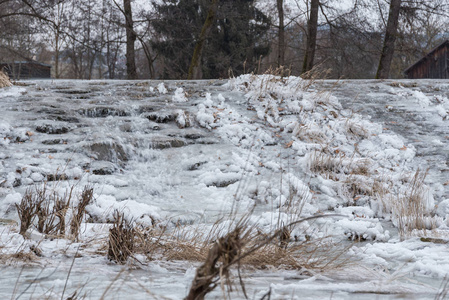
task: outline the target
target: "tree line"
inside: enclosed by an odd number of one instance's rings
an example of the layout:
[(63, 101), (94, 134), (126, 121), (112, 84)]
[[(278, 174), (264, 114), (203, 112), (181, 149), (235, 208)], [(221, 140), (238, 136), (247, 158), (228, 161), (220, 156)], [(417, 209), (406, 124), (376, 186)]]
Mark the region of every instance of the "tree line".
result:
[(77, 78), (82, 79), (103, 78), (114, 79), (118, 78), (191, 79), (225, 78), (245, 73), (260, 73), (280, 68), (285, 75), (319, 76), (323, 74), (331, 78), (403, 78), (403, 70), (448, 37), (448, 0), (189, 0), (0, 0), (0, 62), (29, 61), (33, 60), (51, 64), (54, 78)]

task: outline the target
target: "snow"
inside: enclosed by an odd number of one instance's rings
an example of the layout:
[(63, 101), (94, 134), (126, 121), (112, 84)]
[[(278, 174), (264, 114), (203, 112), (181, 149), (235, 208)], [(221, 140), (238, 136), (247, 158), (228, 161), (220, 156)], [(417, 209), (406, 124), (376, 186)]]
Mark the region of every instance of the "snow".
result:
[(26, 93), (26, 89), (25, 88), (16, 86), (11, 86), (13, 87), (9, 87), (3, 88), (1, 93), (0, 94), (0, 98), (5, 99), (7, 100), (5, 101), (10, 101)]
[(162, 82), (158, 84), (157, 88), (159, 92), (159, 93), (164, 94), (166, 94), (168, 92), (163, 82)]
[(200, 126), (204, 127), (208, 129), (211, 129), (215, 120), (213, 115), (211, 111), (207, 109), (205, 105), (203, 104), (199, 104), (198, 107), (198, 112), (196, 115), (196, 120), (199, 122)]
[[(175, 102), (187, 102), (188, 100), (184, 92), (183, 88), (177, 88), (173, 97), (172, 96), (172, 101)], [(167, 91), (162, 89), (166, 93)], [(164, 92), (160, 92), (163, 93), (165, 93)]]
[(158, 209), (155, 207), (135, 201), (130, 199), (118, 202), (114, 196), (106, 195), (96, 195), (94, 203), (90, 204), (86, 209), (87, 213), (98, 222), (107, 222), (113, 219), (113, 215), (114, 211), (124, 212), (130, 222), (138, 218), (142, 225), (150, 226), (153, 225), (152, 222), (151, 217), (155, 218), (159, 218)]
[[(73, 257), (77, 257), (67, 285), (69, 294), (82, 284), (87, 273), (96, 279), (85, 286), (92, 298), (99, 298), (122, 269), (106, 261), (104, 250), (114, 211), (121, 211), (129, 221), (144, 227), (159, 226), (171, 231), (180, 223), (199, 236), (206, 236), (216, 221), (223, 231), (230, 226), (229, 212), (241, 216), (253, 209), (249, 222), (267, 235), (279, 224), (287, 224), (300, 218), (324, 214), (334, 215), (302, 223), (292, 229), (292, 236), (299, 241), (323, 239), (350, 248), (342, 256), (355, 262), (347, 269), (324, 272), (308, 269), (309, 275), (303, 275), (301, 271), (270, 267), (266, 270), (244, 269), (244, 279), (250, 293), (260, 299), (271, 286), (273, 299), (302, 298), (372, 299), (378, 297), (394, 298), (396, 293), (404, 293), (407, 298), (434, 298), (441, 281), (449, 272), (449, 256), (445, 249), (448, 238), (449, 194), (447, 179), (448, 130), (446, 118), (449, 102), (445, 91), (449, 85), (444, 81), (397, 85), (384, 81), (349, 81), (336, 86), (331, 80), (310, 84), (297, 77), (278, 77), (270, 75), (245, 75), (225, 81), (148, 81), (143, 86), (131, 81), (27, 81), (25, 86), (0, 89), (0, 253), (6, 257), (20, 252), (34, 255), (31, 246), (38, 245), (42, 252), (25, 274), (34, 277), (38, 276), (40, 265), (57, 269), (34, 293), (59, 298)], [(62, 195), (74, 186), (73, 206), (78, 204), (77, 197), (86, 185), (94, 189), (93, 201), (88, 205), (78, 241), (50, 238), (32, 229), (27, 232), (28, 240), (18, 234), (18, 216), (14, 205), (20, 202), (27, 189), (46, 183), (48, 189)], [(153, 295), (176, 299), (186, 296), (198, 263), (186, 261), (167, 261), (162, 256), (150, 261), (145, 255), (137, 254), (136, 258), (144, 264), (136, 268), (128, 265), (119, 282), (128, 282), (116, 296), (147, 297), (139, 285), (147, 285)], [(421, 217), (426, 229), (401, 228), (401, 222), (412, 222), (414, 215), (407, 212), (407, 204), (418, 198)], [(18, 270), (6, 268), (5, 272), (14, 283), (19, 277), (21, 292), (26, 287)], [(3, 285), (0, 294), (11, 298), (12, 290)], [(55, 131), (41, 132), (35, 129), (44, 124)], [(221, 291), (218, 287), (210, 297), (221, 298)], [(235, 291), (232, 298), (243, 298), (242, 292)], [(74, 213), (72, 206), (68, 211), (67, 219)], [(53, 180), (56, 175), (64, 176), (62, 180)]]

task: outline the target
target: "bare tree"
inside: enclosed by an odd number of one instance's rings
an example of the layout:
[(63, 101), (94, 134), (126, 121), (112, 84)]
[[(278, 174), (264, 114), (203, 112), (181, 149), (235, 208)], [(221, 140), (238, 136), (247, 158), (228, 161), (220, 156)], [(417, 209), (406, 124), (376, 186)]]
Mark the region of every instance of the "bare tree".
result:
[[(124, 15), (126, 22), (124, 26), (126, 30), (127, 42), (126, 41), (127, 47), (126, 55), (127, 61), (127, 67), (128, 79), (131, 79), (131, 77), (137, 78), (136, 59), (135, 48), (134, 48), (136, 39), (140, 42), (142, 49), (147, 60), (150, 78), (154, 78), (154, 69), (153, 64), (157, 57), (157, 55), (153, 56), (149, 44), (145, 40), (145, 36), (150, 32), (149, 27), (151, 16), (144, 14), (146, 13), (141, 12), (140, 15), (144, 17), (143, 20), (139, 21), (140, 24), (147, 23), (147, 29), (139, 34), (136, 30), (135, 23), (131, 9), (131, 5), (130, 0), (124, 0), (124, 4), (129, 3), (122, 8), (115, 0), (113, 0), (116, 6), (121, 12)], [(130, 72), (135, 74), (130, 77)]]
[(449, 22), (447, 17), (449, 1), (445, 0), (424, 1), (422, 0), (409, 0), (402, 2), (401, 6), (397, 36), (395, 43), (395, 50), (390, 69), (389, 77), (394, 78), (402, 78), (404, 75), (404, 70), (445, 40), (449, 37), (447, 30)]
[(137, 79), (137, 74), (135, 60), (135, 42), (137, 37), (134, 31), (133, 19), (132, 15), (131, 0), (123, 0), (123, 9), (125, 18), (126, 38), (127, 36), (126, 43), (126, 59), (127, 73), (128, 79)]
[[(331, 70), (331, 77), (361, 78), (402, 78), (403, 70), (449, 36), (446, 32), (449, 0), (358, 0), (346, 1), (342, 6), (340, 0), (302, 0), (290, 1), (278, 0), (269, 2), (270, 15), (278, 20), (273, 23), (264, 14), (248, 5), (249, 0), (165, 0), (161, 2), (152, 2), (154, 10), (131, 11), (133, 0), (92, 0), (88, 1), (70, 0), (0, 0), (0, 59), (4, 61), (17, 61), (36, 60), (53, 64), (53, 74), (55, 78), (71, 77), (83, 79), (102, 77), (119, 78), (127, 76), (131, 79), (140, 76), (153, 78), (159, 76), (166, 78), (214, 78), (227, 76), (230, 66), (236, 74), (252, 71), (256, 72), (272, 66), (295, 66), (293, 73), (298, 74), (309, 71), (317, 64)], [(268, 57), (270, 41), (273, 52)], [(126, 52), (126, 63), (120, 59)], [(273, 31), (266, 31), (271, 24)]]
[(284, 17), (284, 13), (283, 0), (277, 0), (278, 22), (279, 20), (278, 29), (278, 66), (284, 66), (285, 62), (285, 30)]
[(376, 79), (384, 79), (389, 77), (391, 64), (393, 58), (399, 22), (399, 17), (401, 5), (402, 0), (391, 0), (390, 5), (388, 19), (385, 34), (383, 46), (379, 63), (378, 69), (376, 75)]
[(52, 45), (54, 52), (54, 69), (53, 74), (56, 79), (60, 78), (61, 73), (60, 66), (60, 56), (61, 50), (64, 45), (65, 39), (62, 29), (63, 24), (65, 17), (65, 3), (60, 1), (56, 6), (52, 14), (54, 18), (54, 25), (50, 24), (50, 29), (53, 35), (53, 39), (49, 44)]
[[(32, 19), (29, 17), (30, 13), (21, 1), (4, 0), (0, 0), (0, 60), (4, 62), (11, 62), (17, 60), (23, 61), (32, 60), (33, 52), (37, 43), (34, 37), (36, 31), (36, 27)], [(20, 74), (12, 74), (17, 79)]]
[(117, 68), (118, 68), (117, 64), (119, 55), (121, 51), (121, 46), (126, 43), (124, 39), (126, 34), (122, 25), (120, 21), (121, 17), (121, 12), (113, 5), (111, 5), (109, 1), (105, 1), (105, 12), (103, 17), (106, 18), (105, 23), (104, 35), (106, 52), (105, 55), (107, 70), (108, 78), (113, 79), (117, 78)]
[(303, 64), (302, 73), (310, 71), (313, 67), (315, 53), (316, 45), (317, 34), (318, 20), (319, 4), (320, 4), (319, 0), (310, 0), (310, 5), (309, 16), (307, 24), (307, 36), (306, 49)]

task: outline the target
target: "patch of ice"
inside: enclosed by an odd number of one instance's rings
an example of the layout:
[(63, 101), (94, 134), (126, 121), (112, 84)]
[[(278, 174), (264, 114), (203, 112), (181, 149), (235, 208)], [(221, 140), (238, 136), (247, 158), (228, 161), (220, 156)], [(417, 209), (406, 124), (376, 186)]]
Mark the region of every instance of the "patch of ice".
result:
[(0, 89), (0, 98), (13, 98), (18, 97), (27, 92), (26, 88), (22, 87), (14, 86), (10, 87), (8, 87)]
[(207, 108), (211, 108), (213, 105), (213, 101), (211, 95), (211, 93), (207, 93), (205, 94), (206, 96), (206, 100), (203, 101), (203, 103)]
[(381, 141), (381, 142), (383, 145), (390, 146), (396, 149), (400, 149), (400, 148), (404, 147), (404, 143), (401, 137), (391, 134), (379, 134), (378, 136)]
[(198, 107), (198, 111), (196, 115), (196, 120), (198, 121), (201, 126), (206, 128), (211, 129), (215, 119), (212, 111), (208, 110), (204, 104), (199, 104)]
[(21, 202), (22, 196), (20, 193), (10, 193), (12, 194), (7, 194), (5, 198), (1, 201), (0, 202), (0, 211), (2, 214), (6, 214), (15, 204), (19, 204)]
[(187, 102), (188, 100), (184, 91), (182, 87), (176, 88), (174, 96), (172, 97), (172, 101), (175, 102), (179, 103), (182, 102)]
[(41, 182), (44, 178), (44, 177), (41, 173), (35, 172), (31, 174), (30, 177), (34, 182)]
[(390, 235), (388, 231), (384, 231), (378, 219), (370, 219), (366, 220), (357, 218), (352, 220), (346, 219), (338, 220), (335, 224), (335, 226), (340, 227), (346, 235), (350, 238), (355, 240), (360, 239), (366, 240), (389, 241)]
[(426, 108), (430, 106), (431, 105), (431, 101), (430, 100), (423, 92), (419, 91), (413, 91), (412, 93), (413, 97), (417, 100), (418, 103), (422, 108)]
[(159, 92), (159, 93), (164, 94), (166, 94), (168, 92), (163, 82), (162, 82), (158, 84), (157, 88)]

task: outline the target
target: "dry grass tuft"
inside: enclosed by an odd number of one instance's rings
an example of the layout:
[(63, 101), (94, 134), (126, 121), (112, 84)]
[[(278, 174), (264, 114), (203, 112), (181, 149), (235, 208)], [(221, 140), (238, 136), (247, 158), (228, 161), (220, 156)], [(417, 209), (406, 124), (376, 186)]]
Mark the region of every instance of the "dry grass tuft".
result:
[(390, 213), (392, 209), (391, 206), (391, 197), (390, 192), (393, 188), (394, 185), (392, 181), (387, 181), (387, 179), (383, 178), (378, 178), (380, 179), (375, 179), (372, 186), (372, 191), (371, 195), (373, 195), (380, 202), (381, 210), (384, 213)]
[(36, 262), (37, 255), (33, 252), (22, 250), (12, 254), (2, 255), (0, 257), (0, 261), (2, 264), (13, 265), (16, 263), (24, 263), (25, 265), (29, 264), (31, 265)]
[(271, 244), (263, 247), (258, 251), (249, 256), (242, 260), (242, 264), (253, 267), (257, 269), (279, 268), (288, 269), (301, 269), (302, 267), (301, 262), (296, 259), (294, 251), (290, 251), (293, 247), (287, 249), (284, 247), (280, 247), (277, 245), (271, 245)]
[[(237, 265), (240, 282), (243, 291), (246, 297), (245, 289), (240, 274), (240, 267), (244, 265), (262, 269), (270, 267), (289, 269), (296, 269), (319, 268), (327, 270), (340, 267), (348, 263), (348, 260), (341, 259), (347, 249), (336, 251), (334, 245), (326, 245), (324, 239), (320, 241), (309, 241), (297, 243), (282, 243), (285, 232), (290, 232), (288, 228), (305, 221), (320, 218), (325, 216), (316, 216), (296, 221), (281, 227), (269, 235), (263, 235), (254, 227), (248, 225), (247, 220), (240, 221), (234, 229), (222, 237), (218, 238), (209, 249), (202, 265), (198, 268), (189, 293), (185, 299), (204, 299), (205, 295), (221, 283), (222, 290), (225, 285), (231, 290), (230, 267)], [(280, 237), (281, 245), (275, 242)]]
[(93, 188), (89, 187), (90, 186), (85, 186), (84, 189), (81, 194), (78, 205), (77, 207), (72, 210), (74, 210), (72, 220), (70, 226), (70, 232), (74, 237), (76, 239), (78, 238), (80, 226), (85, 214), (85, 210), (88, 204), (92, 201), (93, 197)]
[(263, 247), (242, 260), (242, 265), (250, 266), (259, 269), (278, 268), (282, 269), (301, 270), (305, 269), (314, 270), (336, 269), (348, 263), (348, 261), (340, 258), (343, 252), (343, 250), (332, 244), (326, 243), (325, 238), (321, 239), (289, 243), (289, 247), (280, 247), (274, 244), (270, 244)]
[[(67, 214), (70, 208), (75, 185), (68, 189), (62, 196), (55, 190), (48, 190), (47, 182), (41, 186), (36, 186), (27, 189), (20, 203), (16, 205), (17, 210), (20, 222), (20, 234), (25, 236), (28, 229), (33, 225), (41, 233), (58, 237), (64, 237), (66, 232), (66, 224)], [(85, 187), (77, 208), (77, 212), (72, 214), (72, 219), (70, 223), (72, 235), (78, 236), (79, 226), (85, 213), (85, 209), (93, 197), (93, 190), (87, 187)]]
[(310, 155), (309, 166), (310, 170), (315, 173), (324, 174), (331, 178), (332, 174), (339, 173), (343, 170), (344, 156), (340, 154), (332, 155), (328, 154), (323, 151), (316, 150)]
[(55, 204), (53, 209), (53, 213), (58, 219), (58, 223), (56, 229), (56, 231), (59, 235), (64, 236), (65, 234), (65, 229), (66, 225), (65, 221), (66, 215), (70, 205), (73, 189), (73, 185), (68, 194), (67, 193), (61, 197), (54, 193), (54, 200)]
[[(296, 242), (291, 239), (291, 228), (284, 226), (274, 232), (278, 235), (272, 238), (270, 235), (264, 234), (254, 228), (247, 229), (245, 232), (245, 240), (241, 248), (242, 253), (267, 242), (268, 243), (245, 257), (240, 263), (243, 266), (259, 269), (275, 268), (288, 269), (301, 269), (306, 268), (319, 269), (326, 264), (330, 266), (334, 256), (340, 252), (335, 250), (335, 246), (325, 242), (326, 238), (315, 240), (309, 240), (301, 242)], [(217, 243), (217, 239), (210, 236), (205, 239), (198, 237), (188, 237), (187, 233), (188, 229), (184, 228), (186, 236), (180, 237), (173, 233), (168, 236), (164, 233), (153, 231), (153, 236), (146, 235), (146, 249), (143, 243), (138, 243), (134, 249), (136, 253), (141, 253), (155, 255), (159, 255), (165, 259), (170, 260), (199, 261), (205, 261), (210, 251), (211, 244)]]
[(19, 232), (23, 237), (31, 225), (36, 215), (42, 200), (33, 193), (31, 189), (27, 189), (24, 196), (22, 198), (20, 203), (15, 205), (18, 212), (20, 223), (20, 228)]
[(207, 249), (203, 246), (199, 246), (194, 243), (186, 241), (179, 241), (178, 243), (174, 242), (165, 244), (164, 247), (163, 256), (170, 260), (177, 260), (198, 261), (203, 261), (207, 254)]
[(301, 78), (306, 80), (306, 84), (303, 86), (303, 90), (307, 90), (319, 80), (323, 80), (329, 78), (329, 74), (333, 71), (330, 69), (325, 69), (320, 66), (322, 65), (315, 65), (310, 71), (306, 72), (301, 75)]
[(163, 247), (162, 239), (166, 236), (166, 227), (159, 227), (155, 226), (153, 221), (153, 226), (149, 227), (141, 225), (136, 225), (134, 228), (135, 238), (134, 249), (133, 247), (135, 253), (141, 253), (147, 256), (147, 260), (153, 260), (153, 255)]
[(360, 175), (367, 176), (371, 175), (371, 173), (372, 161), (368, 159), (359, 159), (351, 165), (350, 172), (351, 175)]
[(133, 254), (135, 242), (135, 230), (133, 224), (129, 221), (125, 219), (123, 212), (115, 211), (114, 214), (114, 222), (112, 228), (110, 228), (108, 247), (108, 252), (107, 256), (109, 260), (122, 264), (126, 263), (127, 259)]
[(284, 66), (279, 66), (281, 67), (274, 68), (270, 66), (265, 72), (264, 74), (267, 74), (281, 77), (285, 77), (285, 76), (289, 77), (291, 74), (291, 69), (287, 68)]
[(178, 225), (174, 230), (169, 233), (165, 231), (165, 228), (159, 229), (155, 228), (151, 228), (147, 237), (150, 236), (151, 243), (146, 242), (146, 253), (158, 254), (169, 260), (203, 261), (207, 255), (209, 246), (215, 241), (216, 237), (222, 235), (222, 230), (219, 225), (221, 224), (217, 221), (207, 233), (205, 236), (204, 230), (196, 227), (182, 226)]
[(354, 199), (358, 196), (372, 196), (372, 186), (371, 186), (364, 180), (359, 180), (358, 177), (352, 176), (351, 176), (346, 179), (341, 187), (340, 192), (341, 195), (349, 199)]
[(393, 216), (395, 217), (400, 236), (403, 238), (409, 235), (413, 230), (430, 230), (436, 228), (435, 220), (430, 215), (428, 202), (429, 188), (423, 183), (428, 173), (417, 170), (415, 174), (411, 178), (405, 191), (400, 195), (395, 198), (391, 199), (392, 203)]
[(3, 73), (5, 72), (0, 71), (0, 88), (12, 86), (12, 84), (7, 74)]
[(293, 130), (293, 135), (300, 139), (302, 141), (310, 143), (324, 144), (327, 139), (326, 135), (323, 133), (324, 132), (315, 126), (317, 125), (311, 124), (300, 124)]
[(56, 191), (49, 192), (45, 183), (42, 188), (35, 188), (34, 194), (37, 198), (36, 204), (38, 202), (36, 214), (38, 218), (37, 230), (42, 233), (47, 234), (65, 236), (65, 218), (70, 205), (72, 195), (73, 187), (61, 197)]
[(241, 250), (245, 243), (245, 233), (241, 231), (245, 228), (239, 226), (225, 236), (218, 239), (210, 249), (204, 263), (198, 268), (189, 293), (185, 299), (188, 300), (202, 300), (208, 292), (212, 291), (218, 285), (218, 281), (222, 278), (225, 278), (226, 283), (229, 287), (231, 285), (231, 281), (229, 273), (229, 268), (233, 263), (234, 259), (241, 253)]

